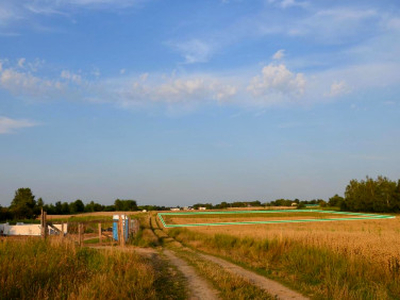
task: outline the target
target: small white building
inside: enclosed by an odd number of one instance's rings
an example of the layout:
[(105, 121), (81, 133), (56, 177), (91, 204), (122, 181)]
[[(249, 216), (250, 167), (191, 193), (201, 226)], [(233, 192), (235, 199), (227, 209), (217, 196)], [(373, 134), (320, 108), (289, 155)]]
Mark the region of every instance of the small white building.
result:
[[(40, 236), (41, 234), (41, 225), (39, 224), (26, 224), (10, 225), (7, 223), (3, 224), (0, 224), (0, 235), (8, 235), (13, 236), (17, 235), (26, 236)], [(49, 226), (48, 229), (48, 234), (50, 235), (57, 234), (56, 231)], [(63, 225), (59, 224), (52, 225), (61, 231), (62, 230), (62, 226)], [(68, 233), (67, 232), (67, 224), (64, 224), (64, 234)]]
[(204, 207), (198, 207), (198, 210), (206, 210), (208, 208)]
[(173, 207), (175, 208), (170, 208), (171, 211), (180, 211), (180, 208), (178, 207)]

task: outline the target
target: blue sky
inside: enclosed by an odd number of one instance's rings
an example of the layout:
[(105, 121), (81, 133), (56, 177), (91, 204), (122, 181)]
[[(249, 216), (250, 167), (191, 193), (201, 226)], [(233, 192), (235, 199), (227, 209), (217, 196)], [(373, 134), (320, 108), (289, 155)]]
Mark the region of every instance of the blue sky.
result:
[(384, 175), (395, 181), (400, 178), (400, 98), (400, 6), (397, 1), (327, 1), (273, 0), (255, 1), (67, 0), (3, 0), (0, 6), (0, 205), (8, 206), (17, 188), (28, 187), (46, 202), (82, 200), (110, 204), (117, 198), (137, 200), (139, 204), (186, 205), (202, 202), (273, 200), (278, 198), (327, 199), (336, 193), (343, 194), (349, 180)]

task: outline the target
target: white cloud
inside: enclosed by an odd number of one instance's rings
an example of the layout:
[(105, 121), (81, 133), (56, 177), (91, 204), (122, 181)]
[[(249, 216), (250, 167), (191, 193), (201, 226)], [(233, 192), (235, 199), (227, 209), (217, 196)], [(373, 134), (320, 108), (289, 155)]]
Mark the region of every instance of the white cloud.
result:
[(262, 69), (262, 75), (254, 76), (250, 84), (247, 89), (256, 97), (270, 97), (277, 94), (281, 96), (286, 96), (291, 97), (296, 96), (300, 96), (304, 93), (307, 81), (306, 80), (304, 74), (300, 73), (296, 74), (287, 69), (284, 64), (274, 65), (276, 64), (269, 64)]
[(348, 41), (351, 41), (354, 36), (363, 36), (362, 33), (376, 29), (381, 17), (378, 12), (372, 9), (363, 9), (347, 7), (323, 10), (319, 10), (310, 16), (306, 18), (294, 21), (288, 28), (287, 34), (294, 36), (309, 36), (320, 42), (331, 44), (342, 44)]
[(201, 40), (197, 39), (193, 39), (191, 40), (174, 44), (173, 43), (169, 43), (172, 47), (178, 51), (185, 59), (185, 63), (189, 64), (207, 62), (213, 53), (213, 48), (211, 44)]
[(10, 67), (5, 68), (4, 65), (0, 69), (0, 88), (7, 90), (16, 95), (27, 95), (35, 97), (46, 97), (52, 95), (57, 94), (64, 88), (63, 84), (56, 80), (50, 80), (39, 77), (27, 72), (16, 71), (16, 70)]
[(146, 81), (149, 75), (149, 73), (144, 73), (140, 75), (140, 79), (143, 81)]
[(76, 84), (80, 84), (82, 83), (82, 79), (81, 75), (73, 73), (67, 70), (63, 70), (61, 73), (60, 77), (64, 79), (68, 80)]
[(335, 97), (343, 95), (349, 93), (351, 89), (350, 88), (346, 83), (346, 82), (342, 80), (343, 81), (337, 82), (335, 82), (332, 84), (329, 92), (324, 94), (327, 97)]
[(284, 52), (286, 51), (283, 49), (279, 50), (272, 56), (272, 59), (276, 60), (280, 60), (284, 58), (285, 54)]
[(24, 64), (26, 60), (25, 58), (20, 58), (18, 61), (18, 65), (20, 68), (24, 68)]
[(283, 0), (279, 1), (273, 0), (269, 0), (270, 3), (274, 3), (278, 4), (281, 8), (285, 9), (291, 7), (297, 7), (295, 6), (302, 7), (306, 7), (310, 4), (307, 2), (302, 2), (294, 0)]
[(4, 134), (11, 133), (15, 132), (15, 130), (23, 128), (32, 127), (37, 125), (37, 123), (28, 120), (20, 119), (21, 120), (8, 118), (9, 117), (0, 116), (0, 134)]
[(223, 83), (218, 79), (202, 75), (187, 77), (177, 77), (173, 75), (169, 77), (161, 76), (152, 76), (153, 80), (149, 83), (147, 79), (148, 74), (142, 74), (138, 80), (120, 85), (115, 89), (119, 96), (117, 102), (119, 102), (124, 106), (157, 103), (174, 104), (183, 103), (187, 104), (204, 103), (212, 101), (221, 101), (226, 100), (235, 95), (237, 91), (236, 87)]
[(0, 31), (0, 34), (5, 35), (16, 34), (11, 31), (9, 31), (10, 27), (18, 23), (32, 24), (37, 16), (42, 16), (59, 15), (67, 17), (78, 8), (83, 9), (109, 10), (126, 9), (132, 7), (137, 7), (142, 3), (149, 0), (37, 0), (33, 1), (29, 0), (2, 0), (0, 3), (0, 29), (7, 29)]
[(396, 18), (390, 18), (390, 19), (386, 21), (386, 25), (388, 29), (393, 30), (400, 30), (400, 18), (394, 17)]

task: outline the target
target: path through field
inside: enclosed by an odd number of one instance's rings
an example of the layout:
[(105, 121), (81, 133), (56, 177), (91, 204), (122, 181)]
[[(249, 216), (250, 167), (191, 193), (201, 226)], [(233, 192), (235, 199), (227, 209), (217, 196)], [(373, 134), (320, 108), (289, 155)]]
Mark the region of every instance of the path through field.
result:
[[(225, 270), (238, 275), (271, 295), (276, 299), (283, 299), (281, 300), (290, 299), (309, 299), (275, 281), (266, 278), (266, 277), (256, 274), (255, 272), (249, 271), (239, 266), (220, 258), (198, 252), (197, 254), (202, 258), (217, 264), (224, 268)], [(155, 234), (166, 242), (182, 248), (186, 248), (184, 246), (174, 239), (167, 235), (160, 227), (156, 219), (153, 215), (149, 221), (149, 222)], [(174, 255), (172, 250), (164, 250), (164, 252), (174, 265), (185, 263), (183, 260), (179, 259)], [(179, 268), (189, 279), (192, 274), (191, 272), (184, 268)], [(197, 299), (216, 299), (214, 298), (210, 298), (200, 297)], [(185, 250), (194, 251), (188, 249)]]
[(198, 276), (194, 268), (190, 266), (183, 260), (179, 258), (171, 251), (165, 249), (163, 252), (172, 264), (176, 266), (185, 276), (188, 282), (188, 287), (190, 292), (189, 299), (194, 300), (209, 300), (218, 299), (218, 292), (210, 286), (210, 284), (202, 278)]
[(253, 272), (247, 270), (239, 266), (229, 262), (223, 259), (219, 258), (213, 256), (199, 253), (199, 255), (203, 258), (213, 262), (221, 266), (225, 269), (242, 277), (243, 277), (256, 286), (264, 290), (275, 297), (277, 299), (294, 299), (303, 300), (308, 298), (298, 293), (291, 290), (277, 282), (266, 278)]

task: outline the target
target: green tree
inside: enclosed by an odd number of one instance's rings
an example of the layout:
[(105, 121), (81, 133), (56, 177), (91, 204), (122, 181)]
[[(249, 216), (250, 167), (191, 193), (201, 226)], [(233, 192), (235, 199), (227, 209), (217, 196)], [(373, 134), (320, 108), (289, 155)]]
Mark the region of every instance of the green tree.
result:
[(114, 203), (115, 209), (117, 211), (133, 211), (138, 210), (137, 204), (135, 200), (124, 200), (116, 199)]
[(31, 189), (29, 188), (19, 188), (15, 193), (14, 199), (12, 201), (10, 207), (10, 209), (13, 214), (15, 219), (29, 219), (34, 218), (36, 217), (35, 210), (36, 200), (35, 202), (35, 197), (32, 193)]
[(333, 197), (329, 198), (328, 205), (332, 207), (340, 207), (342, 203), (344, 200), (345, 199), (337, 194), (336, 193)]
[(37, 216), (41, 214), (41, 209), (44, 208), (44, 203), (42, 198), (39, 198), (36, 203), (34, 211), (35, 211), (35, 215), (37, 215)]
[(84, 212), (85, 206), (82, 201), (83, 200), (78, 199), (74, 202), (71, 202), (69, 205), (69, 209), (70, 213), (77, 213)]
[(396, 192), (399, 185), (385, 177), (380, 176), (375, 180), (367, 176), (365, 180), (358, 181), (353, 179), (346, 188), (345, 199), (341, 206), (341, 210), (376, 212), (393, 212), (398, 211), (399, 206), (397, 201)]

